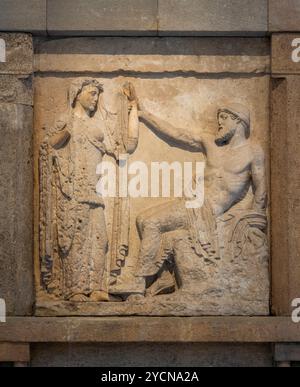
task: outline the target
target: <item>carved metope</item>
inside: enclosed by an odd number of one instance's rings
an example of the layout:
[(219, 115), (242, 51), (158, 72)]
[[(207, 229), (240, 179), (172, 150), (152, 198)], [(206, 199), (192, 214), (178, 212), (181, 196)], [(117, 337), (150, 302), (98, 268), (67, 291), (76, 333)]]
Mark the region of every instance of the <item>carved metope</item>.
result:
[[(115, 315), (146, 314), (150, 315), (257, 314), (269, 314), (269, 279), (267, 167), (265, 149), (255, 134), (255, 109), (245, 100), (233, 99), (222, 104), (216, 102), (209, 118), (213, 125), (206, 129), (199, 114), (196, 122), (186, 115), (186, 123), (177, 124), (175, 119), (155, 109), (155, 102), (143, 95), (143, 80), (136, 81), (138, 92), (129, 80), (115, 93), (111, 91), (115, 86), (112, 81), (106, 80), (105, 86), (97, 79), (72, 80), (69, 86), (67, 112), (47, 131), (41, 142), (39, 158), (40, 194), (40, 246), (39, 255), (40, 287), (37, 306), (38, 314), (63, 315)], [(203, 165), (202, 174), (192, 174), (180, 197), (166, 197), (160, 204), (146, 197), (131, 198), (129, 180), (125, 195), (120, 170), (128, 168), (127, 162), (136, 162), (150, 168), (158, 155), (161, 163), (174, 159), (173, 153), (179, 156), (179, 164), (185, 160), (192, 160)], [(98, 188), (104, 172), (97, 169), (105, 160), (111, 162), (116, 173), (114, 183), (115, 195), (107, 199)], [(135, 189), (141, 189), (145, 175), (141, 175)], [(203, 187), (202, 197), (195, 187)]]

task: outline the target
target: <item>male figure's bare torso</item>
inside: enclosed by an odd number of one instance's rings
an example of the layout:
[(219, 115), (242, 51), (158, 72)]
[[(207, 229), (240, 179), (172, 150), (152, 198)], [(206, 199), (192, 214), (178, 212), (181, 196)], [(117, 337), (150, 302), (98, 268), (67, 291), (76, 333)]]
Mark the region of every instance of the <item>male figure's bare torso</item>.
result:
[(220, 216), (234, 205), (243, 199), (246, 195), (252, 182), (252, 176), (256, 177), (257, 171), (257, 165), (261, 165), (264, 161), (263, 151), (259, 146), (248, 139), (243, 144), (235, 146), (228, 144), (219, 147), (215, 142), (215, 136), (208, 134), (202, 135), (202, 145), (206, 154), (206, 164), (204, 180), (205, 196), (209, 201), (215, 215)]
[(233, 134), (229, 141), (222, 143), (217, 142), (215, 135), (199, 130), (189, 131), (175, 127), (168, 123), (147, 112), (142, 112), (141, 117), (158, 131), (162, 133), (172, 140), (176, 141), (178, 145), (184, 145), (204, 153), (206, 157), (206, 165), (204, 178), (205, 200), (209, 200), (213, 211), (216, 216), (220, 216), (235, 204), (242, 200), (247, 193), (251, 185), (253, 186), (254, 196), (253, 208), (260, 210), (266, 207), (266, 187), (265, 164), (264, 153), (261, 147), (250, 139), (245, 137), (242, 130)]

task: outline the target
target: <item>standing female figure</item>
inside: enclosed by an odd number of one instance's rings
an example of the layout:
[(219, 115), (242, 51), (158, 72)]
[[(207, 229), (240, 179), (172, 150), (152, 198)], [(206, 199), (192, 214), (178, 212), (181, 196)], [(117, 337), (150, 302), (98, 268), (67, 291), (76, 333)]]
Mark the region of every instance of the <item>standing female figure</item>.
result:
[[(70, 112), (68, 118), (57, 123), (55, 127), (46, 138), (41, 147), (40, 168), (41, 187), (40, 204), (40, 234), (41, 276), (42, 284), (49, 294), (74, 302), (97, 302), (110, 300), (108, 287), (109, 281), (108, 242), (104, 212), (105, 205), (101, 196), (96, 192), (97, 180), (96, 169), (105, 154), (117, 155), (119, 143), (115, 138), (113, 142), (111, 134), (108, 129), (108, 113), (100, 103), (103, 86), (95, 80), (86, 80), (82, 82), (74, 82), (71, 86), (69, 93)], [(129, 100), (127, 136), (131, 148), (128, 152), (133, 151), (137, 145), (138, 137), (138, 118), (137, 101), (124, 90), (123, 97)], [(93, 119), (98, 107), (101, 112), (101, 119)]]

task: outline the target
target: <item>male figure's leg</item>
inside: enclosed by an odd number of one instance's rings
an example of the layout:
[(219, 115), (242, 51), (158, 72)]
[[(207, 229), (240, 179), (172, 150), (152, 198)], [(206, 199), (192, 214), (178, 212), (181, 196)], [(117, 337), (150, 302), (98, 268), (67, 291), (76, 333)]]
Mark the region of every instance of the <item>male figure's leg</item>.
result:
[(162, 236), (163, 233), (188, 228), (188, 219), (185, 206), (185, 202), (182, 200), (173, 200), (168, 203), (151, 208), (137, 217), (137, 224), (141, 240), (141, 244), (138, 265), (136, 273), (137, 276), (148, 276), (155, 275), (158, 271), (160, 267), (157, 266), (155, 260), (159, 250)]

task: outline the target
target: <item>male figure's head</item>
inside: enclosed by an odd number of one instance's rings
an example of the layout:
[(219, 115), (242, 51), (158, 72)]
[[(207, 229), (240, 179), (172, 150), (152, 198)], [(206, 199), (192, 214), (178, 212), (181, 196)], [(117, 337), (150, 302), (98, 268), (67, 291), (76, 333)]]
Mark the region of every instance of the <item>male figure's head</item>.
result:
[(249, 138), (250, 134), (250, 113), (247, 108), (240, 104), (232, 104), (225, 107), (220, 108), (217, 115), (218, 123), (218, 129), (216, 135), (216, 144), (220, 146), (228, 144), (235, 135), (237, 134), (245, 137), (245, 139)]

